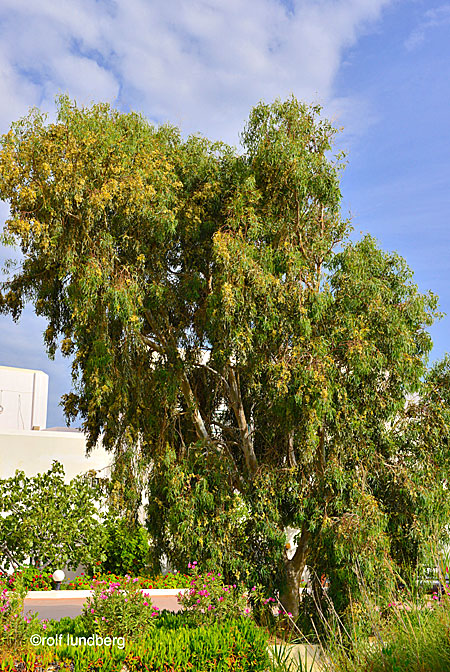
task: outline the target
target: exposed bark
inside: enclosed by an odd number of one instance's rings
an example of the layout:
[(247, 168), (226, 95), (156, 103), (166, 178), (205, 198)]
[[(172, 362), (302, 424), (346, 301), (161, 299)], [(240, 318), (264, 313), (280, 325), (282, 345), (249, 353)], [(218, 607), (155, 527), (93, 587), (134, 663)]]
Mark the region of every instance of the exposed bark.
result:
[(185, 372), (183, 370), (180, 383), (181, 389), (192, 415), (198, 438), (204, 440), (211, 441), (211, 438), (205, 424), (200, 412), (197, 401)]
[(300, 596), (299, 591), (301, 578), (305, 567), (308, 551), (308, 544), (310, 535), (305, 526), (303, 526), (298, 545), (293, 558), (289, 560), (285, 553), (285, 587), (283, 591), (280, 595), (280, 600), (286, 612), (291, 613), (294, 619), (298, 617), (299, 613)]
[(252, 434), (248, 423), (246, 417), (241, 395), (238, 377), (236, 375), (233, 368), (229, 365), (228, 370), (228, 384), (227, 391), (229, 395), (229, 399), (237, 422), (240, 434), (242, 448), (247, 469), (250, 477), (254, 476), (258, 468), (258, 462), (254, 451)]
[(297, 466), (297, 462), (295, 454), (294, 443), (294, 434), (292, 430), (290, 433), (289, 431), (288, 442), (288, 455), (289, 465), (293, 468)]
[[(195, 396), (183, 366), (180, 383), (181, 390), (189, 409), (192, 414), (193, 421), (198, 438), (203, 440), (212, 441), (205, 424), (199, 409), (199, 405)], [(162, 330), (159, 329), (153, 316), (147, 309), (144, 313), (148, 323), (162, 345), (158, 343), (153, 339), (148, 336), (143, 336), (143, 341), (151, 348), (155, 351), (161, 354), (168, 354), (169, 349), (181, 362), (180, 355), (175, 340), (168, 327), (166, 330), (166, 336), (163, 336)]]

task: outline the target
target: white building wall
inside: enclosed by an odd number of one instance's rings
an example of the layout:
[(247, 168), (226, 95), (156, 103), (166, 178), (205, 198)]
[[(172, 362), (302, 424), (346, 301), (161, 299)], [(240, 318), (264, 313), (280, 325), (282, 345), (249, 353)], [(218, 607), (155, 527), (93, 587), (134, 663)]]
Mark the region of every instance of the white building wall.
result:
[(41, 371), (11, 367), (0, 366), (0, 431), (7, 430), (23, 430), (42, 429), (46, 428), (48, 386), (48, 375)]
[(16, 470), (24, 471), (27, 476), (34, 476), (38, 473), (42, 473), (50, 469), (54, 460), (58, 461), (63, 465), (65, 472), (65, 479), (67, 483), (77, 475), (92, 470), (100, 471), (99, 476), (105, 477), (110, 475), (110, 467), (112, 463), (112, 455), (106, 452), (103, 447), (99, 446), (92, 450), (90, 456), (86, 458), (86, 440), (83, 432), (71, 431), (31, 431), (4, 430), (0, 432), (0, 478), (4, 479), (12, 477)]
[(101, 471), (103, 476), (109, 476), (113, 457), (99, 445), (86, 458), (86, 440), (84, 434), (77, 430), (65, 428), (46, 429), (48, 386), (48, 375), (41, 371), (4, 366), (0, 366), (0, 478), (4, 479), (13, 476), (16, 470), (24, 471), (28, 477), (50, 470), (53, 460), (59, 461), (64, 467), (66, 480), (70, 481), (75, 476), (90, 470)]

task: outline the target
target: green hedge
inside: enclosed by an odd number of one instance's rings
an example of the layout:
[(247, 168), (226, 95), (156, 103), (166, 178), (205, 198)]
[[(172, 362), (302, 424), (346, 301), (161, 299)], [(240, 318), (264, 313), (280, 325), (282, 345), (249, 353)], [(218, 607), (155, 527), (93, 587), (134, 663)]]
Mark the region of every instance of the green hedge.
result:
[[(45, 669), (51, 664), (58, 662), (63, 669), (73, 663), (73, 672), (101, 672), (120, 672), (125, 664), (129, 672), (151, 671), (156, 672), (264, 672), (268, 667), (267, 634), (259, 628), (248, 618), (194, 628), (179, 626), (177, 621), (169, 616), (168, 627), (156, 627), (146, 638), (135, 642), (126, 640), (123, 648), (107, 646), (75, 646), (67, 645), (67, 635), (75, 637), (82, 635), (77, 621), (71, 625), (65, 620), (59, 629), (62, 636), (62, 645), (42, 645), (22, 656), (20, 662), (24, 663), (27, 670), (33, 670), (41, 666)], [(1, 670), (12, 670), (17, 669), (18, 658), (9, 657), (2, 662)], [(46, 636), (56, 636), (59, 628), (54, 623), (49, 626)]]

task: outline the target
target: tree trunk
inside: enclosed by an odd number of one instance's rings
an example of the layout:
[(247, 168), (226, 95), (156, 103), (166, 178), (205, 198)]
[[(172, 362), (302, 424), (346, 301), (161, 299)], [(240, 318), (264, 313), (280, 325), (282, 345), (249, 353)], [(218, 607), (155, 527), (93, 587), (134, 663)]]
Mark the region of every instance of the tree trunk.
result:
[(299, 595), (300, 582), (306, 563), (308, 547), (309, 533), (305, 528), (303, 528), (294, 557), (289, 560), (285, 554), (285, 586), (280, 596), (280, 601), (285, 611), (291, 614), (294, 619), (298, 618), (299, 613), (300, 593)]

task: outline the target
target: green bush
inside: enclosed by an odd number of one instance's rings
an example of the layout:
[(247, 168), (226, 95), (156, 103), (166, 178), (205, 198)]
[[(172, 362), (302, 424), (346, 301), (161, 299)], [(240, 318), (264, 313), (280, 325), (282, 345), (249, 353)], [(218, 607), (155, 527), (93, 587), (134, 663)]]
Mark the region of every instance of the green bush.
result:
[[(52, 573), (44, 569), (40, 570), (30, 566), (24, 566), (11, 574), (0, 573), (0, 591), (6, 588), (9, 592), (19, 589), (34, 590), (53, 590)], [(189, 587), (192, 577), (186, 574), (171, 572), (164, 575), (137, 577), (139, 586), (146, 589), (173, 589)], [(108, 573), (98, 573), (93, 576), (82, 574), (72, 579), (67, 579), (61, 583), (61, 590), (91, 590), (93, 582), (101, 582), (112, 583), (125, 581), (126, 577)]]
[(250, 614), (250, 610), (247, 604), (247, 599), (243, 594), (241, 588), (236, 585), (225, 585), (221, 574), (210, 572), (203, 574), (199, 572), (198, 566), (196, 562), (189, 564), (192, 574), (189, 590), (178, 597), (178, 601), (197, 624), (210, 623), (214, 621), (220, 621)]
[(38, 569), (35, 567), (28, 565), (23, 565), (12, 574), (13, 590), (21, 590), (28, 591), (32, 590), (45, 591), (52, 590), (54, 586), (52, 578), (52, 572), (44, 569)]
[(147, 573), (149, 566), (149, 554), (150, 548), (148, 531), (140, 525), (130, 525), (128, 520), (110, 517), (106, 520), (104, 527), (106, 534), (104, 549), (104, 560), (95, 566), (103, 573), (112, 573), (122, 575), (130, 574), (134, 576)]
[(267, 635), (249, 619), (242, 618), (230, 621), (197, 627), (186, 627), (186, 618), (173, 614), (161, 616), (161, 627), (155, 627), (142, 639), (138, 641), (132, 636), (126, 639), (124, 649), (117, 646), (89, 646), (67, 645), (67, 634), (75, 636), (86, 636), (80, 619), (73, 619), (70, 625), (65, 618), (58, 624), (54, 622), (50, 623), (46, 632), (54, 637), (59, 633), (64, 634), (62, 646), (40, 646), (21, 657), (7, 656), (0, 667), (3, 670), (21, 669), (17, 665), (22, 662), (27, 665), (26, 669), (46, 669), (52, 664), (60, 664), (62, 669), (71, 669), (75, 672), (104, 672), (120, 672), (125, 666), (131, 672), (151, 671), (156, 672), (166, 672), (171, 669), (180, 672), (262, 672), (268, 669)]
[(9, 650), (16, 650), (24, 646), (27, 642), (30, 635), (41, 627), (36, 614), (31, 617), (27, 616), (23, 616), (23, 592), (18, 591), (8, 592), (5, 587), (0, 593), (0, 650), (4, 649)]
[(55, 461), (47, 472), (29, 478), (24, 472), (16, 471), (14, 476), (8, 479), (0, 479), (0, 538), (3, 542), (0, 546), (0, 566), (8, 566), (12, 563), (16, 567), (31, 558), (30, 562), (36, 568), (55, 569), (62, 566), (68, 566), (74, 570), (78, 565), (90, 566), (99, 560), (103, 546), (104, 529), (102, 523), (98, 520), (99, 506), (102, 502), (102, 494), (98, 486), (93, 484), (89, 474), (75, 477), (69, 484), (65, 482), (64, 467)]
[(106, 636), (144, 637), (153, 626), (153, 619), (158, 613), (158, 607), (153, 608), (150, 599), (143, 594), (137, 580), (126, 577), (124, 581), (112, 583), (93, 581), (93, 595), (87, 599), (83, 607), (82, 616), (85, 625), (86, 631)]

